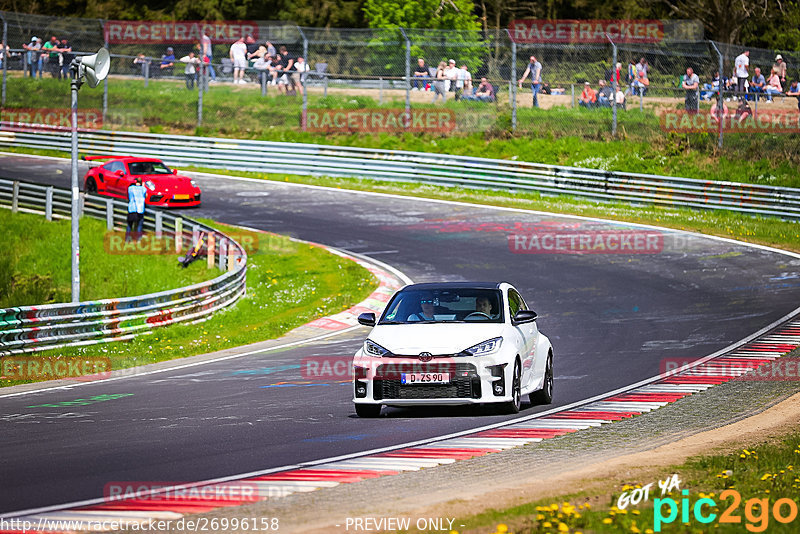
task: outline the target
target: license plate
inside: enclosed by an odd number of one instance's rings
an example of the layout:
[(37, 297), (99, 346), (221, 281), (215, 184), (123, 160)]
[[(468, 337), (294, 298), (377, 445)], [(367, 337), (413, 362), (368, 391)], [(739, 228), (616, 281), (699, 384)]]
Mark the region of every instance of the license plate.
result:
[(175, 200), (186, 200), (190, 199), (190, 195), (186, 194), (177, 194), (173, 196), (174, 201)]
[(407, 385), (416, 384), (446, 384), (450, 382), (450, 373), (403, 373), (401, 376), (401, 384)]

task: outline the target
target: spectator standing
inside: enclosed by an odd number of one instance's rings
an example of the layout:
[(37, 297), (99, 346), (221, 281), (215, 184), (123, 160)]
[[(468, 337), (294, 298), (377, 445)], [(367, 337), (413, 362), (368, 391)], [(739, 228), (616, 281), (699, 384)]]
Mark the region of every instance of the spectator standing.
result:
[(42, 47), (41, 39), (33, 35), (29, 44), (24, 44), (22, 48), (26, 50), (26, 65), (29, 70), (31, 78), (36, 78), (38, 72), (41, 78), (40, 68), (41, 70), (41, 56), (40, 51)]
[(590, 109), (595, 107), (597, 98), (596, 93), (591, 87), (588, 81), (584, 83), (584, 88), (579, 98), (579, 107), (585, 107)]
[(243, 38), (240, 38), (232, 44), (229, 51), (229, 56), (233, 64), (233, 84), (244, 84), (244, 73), (247, 66), (247, 47)]
[(303, 57), (298, 57), (293, 66), (294, 72), (291, 74), (292, 84), (297, 91), (298, 89), (302, 97), (304, 93), (304, 85), (306, 73), (309, 72), (310, 68), (308, 64)]
[(47, 68), (53, 78), (60, 78), (59, 51), (58, 46), (59, 42), (58, 39), (53, 35), (50, 40), (43, 45), (42, 49), (47, 55)]
[(426, 83), (425, 78), (429, 77), (429, 70), (424, 58), (420, 57), (413, 73), (414, 80), (412, 82), (412, 91), (425, 90), (427, 84)]
[(446, 68), (446, 63), (443, 61), (439, 63), (436, 73), (435, 79), (433, 83), (434, 94), (433, 98), (432, 103), (436, 103), (437, 96), (441, 96), (442, 102), (446, 102), (447, 95), (446, 86), (447, 81), (444, 73)]
[(182, 57), (179, 61), (186, 64), (184, 71), (185, 81), (187, 89), (192, 90), (194, 89), (194, 85), (201, 62), (200, 58), (196, 56), (194, 51), (190, 51), (188, 55)]
[(697, 113), (699, 105), (698, 93), (699, 85), (699, 78), (690, 66), (686, 71), (686, 74), (683, 80), (682, 85), (683, 89), (686, 90), (685, 103), (685, 109), (690, 113)]
[(764, 93), (766, 86), (766, 81), (759, 67), (754, 68), (754, 74), (749, 84), (749, 88), (750, 92), (754, 93), (754, 99), (758, 100), (759, 96), (757, 95), (760, 93)]
[(519, 87), (521, 88), (522, 84), (529, 74), (531, 75), (531, 85), (533, 96), (533, 107), (539, 107), (538, 98), (538, 94), (541, 87), (541, 81), (542, 67), (541, 63), (537, 61), (536, 57), (532, 55), (529, 59), (529, 63), (521, 78), (518, 82)]
[(70, 75), (70, 65), (75, 57), (75, 53), (72, 53), (72, 48), (67, 39), (62, 39), (59, 47), (61, 51), (61, 76), (66, 79), (69, 79)]
[(463, 94), (472, 95), (472, 76), (466, 64), (463, 64), (459, 70), (458, 68), (457, 76), (455, 96), (457, 100), (461, 98)]
[(167, 47), (166, 52), (162, 57), (161, 62), (159, 66), (159, 73), (161, 77), (168, 76), (172, 76), (174, 71), (174, 63), (176, 59), (174, 53), (173, 47)]
[(786, 82), (786, 74), (787, 66), (785, 62), (780, 54), (778, 54), (775, 59), (775, 63), (773, 66), (773, 70), (777, 71), (779, 77), (782, 84)]
[(599, 90), (597, 91), (596, 100), (598, 107), (611, 107), (613, 98), (613, 90), (611, 87), (607, 86), (604, 80), (599, 80)]
[(201, 42), (202, 54), (201, 58), (204, 64), (208, 65), (208, 73), (211, 81), (216, 81), (216, 74), (213, 65), (213, 51), (212, 42), (209, 36), (204, 32), (201, 38)]
[(450, 59), (444, 73), (446, 81), (445, 84), (445, 92), (455, 91), (456, 88), (455, 83), (458, 77), (458, 69), (456, 66), (456, 62), (454, 59)]
[(646, 79), (648, 77), (648, 73), (649, 67), (647, 62), (645, 58), (641, 57), (639, 62), (636, 65), (636, 73), (637, 79), (641, 79), (642, 73)]
[(771, 103), (773, 101), (772, 96), (775, 95), (780, 95), (783, 91), (779, 76), (777, 71), (773, 69), (767, 82), (767, 85), (764, 90), (767, 95), (767, 102)]
[(631, 92), (633, 95), (634, 88), (634, 84), (638, 78), (636, 71), (636, 64), (633, 58), (629, 61), (627, 75), (628, 79), (628, 83), (631, 87)]
[(800, 111), (800, 85), (796, 79), (791, 84), (786, 93), (787, 96), (794, 97), (798, 100), (798, 111)]
[(616, 82), (618, 88), (623, 83), (622, 64), (618, 62), (615, 66), (614, 70), (613, 70), (609, 79), (610, 82)]
[(265, 84), (271, 81), (272, 73), (275, 69), (272, 56), (265, 53), (264, 56), (258, 58), (254, 64), (254, 68), (258, 71), (258, 79), (260, 84)]
[(292, 76), (295, 70), (294, 68), (295, 58), (290, 54), (285, 46), (281, 46), (279, 50), (278, 60), (279, 60), (278, 64), (276, 68), (278, 76), (278, 88), (279, 92), (287, 93), (288, 91), (287, 86), (292, 83), (289, 76)]
[(740, 93), (740, 98), (744, 94), (746, 89), (745, 85), (748, 78), (749, 58), (750, 50), (745, 50), (744, 52), (735, 58), (734, 66), (735, 68), (735, 73), (737, 80), (737, 92)]
[(128, 195), (128, 210), (127, 221), (126, 242), (131, 241), (132, 237), (136, 237), (137, 241), (141, 238), (145, 211), (146, 189), (142, 184), (141, 177), (135, 177), (135, 183), (129, 186), (127, 191)]

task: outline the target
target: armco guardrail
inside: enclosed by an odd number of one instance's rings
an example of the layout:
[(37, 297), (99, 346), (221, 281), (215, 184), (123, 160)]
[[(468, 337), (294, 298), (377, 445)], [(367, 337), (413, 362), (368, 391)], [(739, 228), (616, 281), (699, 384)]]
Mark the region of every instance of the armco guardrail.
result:
[[(231, 305), (245, 292), (247, 255), (243, 247), (228, 236), (201, 223), (165, 212), (147, 210), (144, 229), (158, 235), (174, 236), (176, 250), (184, 250), (196, 243), (202, 234), (213, 235), (213, 240), (207, 240), (209, 258), (225, 272), (213, 280), (173, 290), (139, 296), (74, 303), (63, 303), (0, 309), (0, 355), (5, 355), (49, 349), (72, 344), (88, 344), (130, 338), (158, 326), (204, 319), (214, 312)], [(0, 180), (0, 205), (24, 212), (43, 213), (48, 218), (70, 218), (71, 195), (69, 190), (16, 181)], [(127, 205), (121, 201), (93, 196), (82, 196), (82, 214), (106, 220), (110, 231), (117, 222), (124, 225), (127, 215)]]
[[(494, 189), (535, 191), (547, 194), (564, 194), (597, 199), (671, 206), (727, 210), (800, 220), (800, 189), (719, 181), (712, 181), (619, 172), (473, 157), (374, 149), (140, 133), (97, 131), (84, 131), (79, 138), (80, 151), (93, 154), (145, 155), (158, 157), (173, 165), (191, 165), (271, 173), (368, 178)], [(70, 151), (70, 133), (50, 127), (33, 128), (27, 125), (4, 122), (0, 124), (0, 146), (16, 146)]]

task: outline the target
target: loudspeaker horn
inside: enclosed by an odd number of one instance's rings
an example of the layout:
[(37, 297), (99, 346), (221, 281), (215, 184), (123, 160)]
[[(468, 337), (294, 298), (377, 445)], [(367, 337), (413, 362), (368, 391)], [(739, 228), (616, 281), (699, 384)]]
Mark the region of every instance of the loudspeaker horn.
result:
[(107, 49), (102, 48), (95, 54), (81, 58), (81, 71), (90, 87), (94, 88), (103, 80), (107, 77), (110, 67), (110, 57)]

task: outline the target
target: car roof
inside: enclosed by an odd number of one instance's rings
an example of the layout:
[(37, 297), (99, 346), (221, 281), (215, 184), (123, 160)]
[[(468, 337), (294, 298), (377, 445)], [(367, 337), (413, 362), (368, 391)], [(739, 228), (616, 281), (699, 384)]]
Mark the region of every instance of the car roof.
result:
[(487, 282), (465, 281), (463, 282), (435, 282), (411, 284), (403, 288), (403, 290), (426, 290), (449, 289), (500, 289), (503, 284), (511, 285), (505, 281), (497, 282)]

